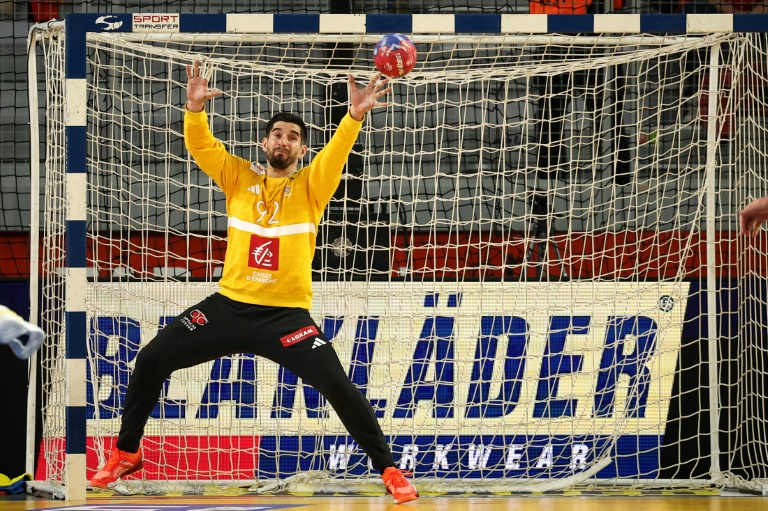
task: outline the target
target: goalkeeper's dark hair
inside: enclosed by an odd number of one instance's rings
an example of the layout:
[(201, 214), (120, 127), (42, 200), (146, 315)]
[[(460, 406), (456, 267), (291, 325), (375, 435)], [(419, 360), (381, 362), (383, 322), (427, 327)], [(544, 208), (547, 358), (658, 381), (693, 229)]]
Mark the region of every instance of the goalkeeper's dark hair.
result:
[(279, 112), (272, 117), (268, 122), (266, 128), (266, 136), (269, 137), (273, 127), (276, 122), (285, 122), (298, 125), (300, 129), (301, 144), (306, 144), (307, 136), (307, 128), (302, 118), (294, 114), (286, 112)]

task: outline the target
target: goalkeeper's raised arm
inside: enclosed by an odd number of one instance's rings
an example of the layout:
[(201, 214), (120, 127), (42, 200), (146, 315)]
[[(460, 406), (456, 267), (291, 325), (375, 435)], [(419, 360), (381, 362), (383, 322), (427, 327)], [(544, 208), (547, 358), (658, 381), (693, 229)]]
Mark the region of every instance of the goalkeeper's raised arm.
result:
[(195, 61), (193, 65), (186, 65), (187, 83), (187, 99), (184, 120), (184, 138), (185, 146), (200, 168), (213, 179), (225, 194), (229, 193), (237, 184), (241, 169), (247, 169), (250, 163), (236, 156), (229, 154), (224, 145), (214, 137), (209, 128), (209, 123), (204, 104), (209, 100), (222, 94), (221, 90), (208, 88), (211, 69), (210, 65)]
[(202, 70), (200, 61), (195, 61), (193, 65), (186, 65), (186, 72), (188, 81), (187, 86), (187, 109), (191, 112), (201, 112), (204, 108), (204, 103), (209, 100), (222, 94), (221, 90), (214, 88), (209, 88), (209, 71), (210, 67), (206, 64)]

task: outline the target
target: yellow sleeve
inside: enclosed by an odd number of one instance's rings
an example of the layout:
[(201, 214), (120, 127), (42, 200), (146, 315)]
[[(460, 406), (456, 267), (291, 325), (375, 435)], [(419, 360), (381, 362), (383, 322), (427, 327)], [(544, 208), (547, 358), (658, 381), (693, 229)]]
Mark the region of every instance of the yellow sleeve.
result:
[(362, 126), (362, 121), (356, 121), (347, 113), (342, 119), (338, 128), (327, 145), (314, 157), (310, 165), (310, 173), (309, 177), (310, 189), (320, 210), (324, 208), (339, 185), (344, 166), (355, 142)]
[(210, 130), (206, 111), (192, 112), (185, 108), (184, 125), (184, 134), (185, 146), (200, 168), (217, 183), (225, 194), (237, 184), (238, 170), (242, 159), (228, 153), (223, 144), (213, 136)]

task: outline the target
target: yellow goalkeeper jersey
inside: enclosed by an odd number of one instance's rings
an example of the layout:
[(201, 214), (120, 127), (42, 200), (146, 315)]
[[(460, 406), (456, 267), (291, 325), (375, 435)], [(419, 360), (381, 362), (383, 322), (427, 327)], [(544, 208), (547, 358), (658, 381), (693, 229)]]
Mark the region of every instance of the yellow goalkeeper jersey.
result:
[(300, 169), (292, 177), (280, 178), (267, 177), (264, 167), (228, 153), (223, 144), (214, 137), (210, 131), (206, 111), (195, 113), (187, 110), (184, 119), (185, 145), (201, 169), (215, 181), (225, 194), (228, 223), (228, 243), (220, 286), (221, 294), (239, 302), (269, 306), (297, 307), (310, 309), (313, 296), (311, 284), (311, 265), (315, 249), (317, 229), (325, 208), (339, 184), (344, 166), (362, 125), (347, 114), (328, 144), (314, 157), (309, 165)]

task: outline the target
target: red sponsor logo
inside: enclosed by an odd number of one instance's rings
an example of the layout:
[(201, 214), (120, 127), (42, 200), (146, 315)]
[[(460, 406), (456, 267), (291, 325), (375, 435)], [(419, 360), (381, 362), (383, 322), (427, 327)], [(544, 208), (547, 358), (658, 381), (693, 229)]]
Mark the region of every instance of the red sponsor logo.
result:
[(253, 234), (251, 237), (248, 259), (248, 264), (250, 267), (269, 270), (278, 270), (279, 262), (279, 238), (266, 238)]
[(200, 311), (196, 309), (190, 313), (190, 318), (192, 322), (198, 325), (204, 325), (208, 323), (207, 317)]
[(285, 346), (289, 346), (296, 343), (320, 334), (315, 326), (308, 326), (280, 338), (281, 343)]

